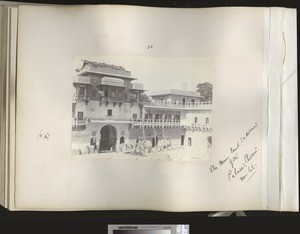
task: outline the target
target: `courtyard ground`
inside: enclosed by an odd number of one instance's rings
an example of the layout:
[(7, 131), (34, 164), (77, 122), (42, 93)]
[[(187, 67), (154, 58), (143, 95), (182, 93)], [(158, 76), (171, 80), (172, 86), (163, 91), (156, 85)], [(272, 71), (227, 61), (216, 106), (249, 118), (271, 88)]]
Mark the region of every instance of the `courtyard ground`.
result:
[(154, 152), (146, 153), (142, 155), (131, 154), (127, 152), (105, 152), (93, 154), (80, 155), (76, 155), (72, 157), (81, 158), (88, 158), (111, 159), (123, 159), (146, 160), (171, 160), (169, 161), (176, 160), (206, 160), (210, 158), (210, 152), (205, 149), (205, 151), (200, 149), (196, 149), (193, 147), (183, 146), (175, 149), (165, 150), (157, 152)]

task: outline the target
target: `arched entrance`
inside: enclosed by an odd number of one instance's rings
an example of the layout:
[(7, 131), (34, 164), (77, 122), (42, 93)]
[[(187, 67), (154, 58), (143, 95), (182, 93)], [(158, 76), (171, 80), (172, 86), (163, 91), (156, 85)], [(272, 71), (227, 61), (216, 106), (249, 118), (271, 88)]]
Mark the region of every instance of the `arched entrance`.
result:
[(116, 128), (110, 125), (107, 125), (103, 127), (100, 132), (101, 137), (100, 144), (100, 151), (106, 150), (110, 150), (112, 149), (114, 151), (116, 147), (117, 135), (117, 133)]

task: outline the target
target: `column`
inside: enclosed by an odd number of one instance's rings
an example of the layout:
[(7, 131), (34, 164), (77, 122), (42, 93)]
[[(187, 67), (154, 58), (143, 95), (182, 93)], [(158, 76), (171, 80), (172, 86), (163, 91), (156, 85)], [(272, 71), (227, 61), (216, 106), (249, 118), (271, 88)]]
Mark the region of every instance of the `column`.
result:
[(144, 123), (145, 109), (143, 106), (142, 111), (142, 128), (143, 140), (145, 140), (145, 134)]
[(162, 124), (161, 122), (162, 126), (162, 133), (163, 139), (165, 136), (163, 135), (165, 135), (164, 131), (165, 125), (165, 114), (162, 114)]
[(171, 125), (174, 125), (174, 114), (172, 114), (171, 117)]

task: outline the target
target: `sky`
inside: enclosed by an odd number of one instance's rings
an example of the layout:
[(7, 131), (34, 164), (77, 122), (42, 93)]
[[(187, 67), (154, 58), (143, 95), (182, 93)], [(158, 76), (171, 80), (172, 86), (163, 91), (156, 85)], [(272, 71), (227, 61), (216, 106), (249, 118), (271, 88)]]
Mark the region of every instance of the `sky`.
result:
[(138, 79), (134, 83), (140, 83), (144, 84), (144, 88), (149, 94), (153, 91), (168, 89), (182, 89), (182, 83), (187, 83), (187, 90), (192, 91), (197, 91), (196, 85), (202, 82), (208, 82), (212, 83), (212, 60), (208, 57), (164, 57), (142, 56), (75, 56), (74, 61), (74, 69), (82, 67), (82, 59), (90, 60), (95, 62), (111, 64), (119, 66), (123, 66), (126, 70), (131, 71), (131, 76)]

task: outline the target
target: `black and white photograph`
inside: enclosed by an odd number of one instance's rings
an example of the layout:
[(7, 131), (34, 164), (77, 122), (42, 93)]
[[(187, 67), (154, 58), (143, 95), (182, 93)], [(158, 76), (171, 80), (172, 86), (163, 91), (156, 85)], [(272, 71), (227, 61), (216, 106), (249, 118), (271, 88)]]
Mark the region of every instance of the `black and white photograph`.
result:
[(74, 56), (74, 78), (73, 83), (74, 93), (72, 107), (72, 155), (80, 157), (91, 156), (99, 158), (132, 159), (183, 160), (201, 160), (210, 158), (212, 150), (212, 108), (213, 100), (212, 63), (210, 58), (197, 57), (193, 58), (167, 57), (95, 57)]

